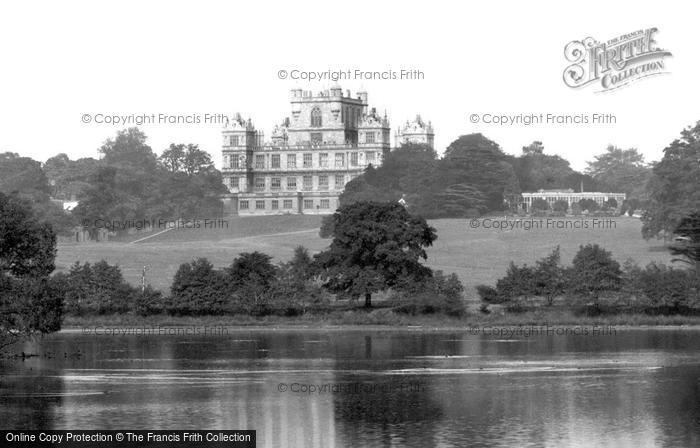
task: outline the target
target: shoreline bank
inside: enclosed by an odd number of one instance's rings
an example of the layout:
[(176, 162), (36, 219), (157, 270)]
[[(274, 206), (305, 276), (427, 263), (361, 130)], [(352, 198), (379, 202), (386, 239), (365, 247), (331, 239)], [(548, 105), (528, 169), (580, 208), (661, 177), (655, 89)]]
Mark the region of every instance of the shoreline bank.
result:
[(545, 329), (549, 327), (565, 328), (588, 327), (607, 328), (612, 327), (616, 330), (641, 329), (680, 330), (700, 330), (700, 316), (657, 316), (637, 314), (628, 314), (597, 316), (576, 316), (571, 313), (559, 311), (515, 314), (487, 315), (470, 315), (460, 318), (433, 315), (411, 316), (382, 312), (356, 311), (344, 314), (292, 317), (269, 316), (258, 318), (247, 316), (172, 316), (164, 315), (142, 316), (132, 315), (66, 316), (60, 331), (64, 333), (74, 333), (95, 334), (96, 329), (132, 328), (151, 329), (162, 327), (174, 328), (181, 327), (221, 328), (230, 331), (392, 331), (478, 331), (491, 328), (522, 328)]

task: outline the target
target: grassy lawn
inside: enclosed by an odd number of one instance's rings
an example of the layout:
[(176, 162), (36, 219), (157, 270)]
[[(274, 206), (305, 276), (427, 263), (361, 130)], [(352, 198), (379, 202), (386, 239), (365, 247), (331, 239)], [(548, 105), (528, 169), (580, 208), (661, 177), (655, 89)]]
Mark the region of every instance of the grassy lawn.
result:
[[(119, 264), (127, 281), (139, 285), (142, 267), (148, 264), (147, 281), (155, 287), (167, 291), (178, 265), (198, 257), (206, 257), (217, 267), (228, 266), (240, 252), (259, 250), (273, 256), (276, 261), (286, 261), (291, 257), (294, 246), (303, 245), (313, 252), (323, 250), (330, 242), (317, 236), (321, 217), (286, 215), (270, 217), (227, 218), (229, 228), (172, 230), (138, 243), (120, 242), (73, 244), (59, 244), (56, 263), (58, 270), (67, 270), (75, 261), (94, 262), (104, 259), (111, 264)], [(547, 227), (546, 222), (540, 228), (504, 230), (471, 227), (469, 220), (457, 219), (434, 220), (429, 223), (437, 229), (438, 240), (428, 251), (428, 266), (449, 273), (457, 273), (468, 289), (468, 296), (474, 296), (473, 286), (483, 283), (492, 283), (504, 274), (510, 261), (529, 264), (546, 255), (559, 244), (563, 263), (569, 264), (580, 244), (597, 243), (613, 253), (614, 257), (622, 263), (630, 257), (642, 266), (653, 260), (669, 263), (670, 257), (658, 241), (646, 242), (641, 236), (641, 222), (636, 218), (615, 217), (615, 228), (562, 229)], [(591, 223), (594, 218), (581, 218)], [(561, 221), (567, 218), (553, 218)]]

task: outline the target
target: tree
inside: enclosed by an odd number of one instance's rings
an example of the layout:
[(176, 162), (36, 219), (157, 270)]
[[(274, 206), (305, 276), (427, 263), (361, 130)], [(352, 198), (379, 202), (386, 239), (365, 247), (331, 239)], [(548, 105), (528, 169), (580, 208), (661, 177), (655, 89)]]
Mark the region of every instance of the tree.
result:
[(550, 209), (548, 201), (542, 198), (535, 198), (532, 202), (531, 209), (532, 207), (532, 211), (537, 212), (542, 212), (547, 211)]
[(642, 218), (644, 222), (642, 232), (645, 239), (672, 234), (678, 226), (681, 220), (691, 213), (700, 209), (700, 190), (697, 186), (700, 178), (700, 121), (693, 127), (683, 130), (680, 138), (675, 140), (664, 149), (664, 155), (661, 161), (655, 164), (653, 168), (653, 175), (648, 184), (649, 200)]
[(570, 272), (570, 283), (573, 291), (593, 298), (597, 300), (601, 292), (618, 290), (621, 282), (621, 271), (620, 264), (612, 258), (612, 254), (608, 251), (595, 244), (589, 244), (585, 246), (580, 246), (578, 251), (573, 260), (573, 266)]
[(504, 209), (504, 200), (518, 193), (520, 189), (510, 158), (503, 152), (498, 144), (479, 133), (461, 136), (449, 145), (440, 161), (438, 170), (439, 180), (444, 189), (450, 185), (467, 184), (479, 190), (485, 199), (485, 206), (487, 210), (495, 211)]
[(89, 179), (80, 201), (73, 213), (84, 222), (92, 225), (99, 219), (107, 221), (123, 221), (153, 218), (164, 219), (189, 219), (220, 216), (222, 211), (220, 195), (227, 191), (220, 172), (213, 167), (210, 156), (195, 145), (172, 145), (160, 159), (160, 163), (151, 149), (146, 143), (146, 136), (135, 127), (117, 133), (115, 138), (107, 141), (100, 150), (105, 156)]
[(651, 170), (644, 160), (644, 156), (635, 148), (623, 149), (609, 144), (604, 153), (595, 157), (593, 161), (589, 161), (585, 171), (597, 181), (605, 185), (608, 190), (625, 193), (630, 197), (641, 199), (645, 197), (645, 186), (651, 174)]
[(550, 255), (536, 262), (536, 266), (534, 272), (534, 278), (535, 288), (538, 294), (544, 296), (548, 306), (552, 305), (555, 298), (564, 292), (566, 284), (566, 278), (564, 269), (560, 266), (560, 249), (558, 245)]
[(256, 251), (249, 253), (242, 253), (237, 257), (226, 271), (227, 281), (229, 286), (242, 302), (248, 303), (254, 305), (258, 305), (270, 289), (276, 279), (277, 269), (271, 262), (272, 257), (266, 254)]
[(36, 202), (48, 202), (50, 190), (48, 180), (41, 167), (41, 163), (33, 160), (27, 157), (21, 157), (15, 153), (6, 152), (0, 154), (0, 192), (7, 194), (16, 193), (22, 197), (30, 199)]
[(16, 195), (6, 195), (0, 192), (0, 348), (15, 342), (21, 337), (35, 333), (46, 333), (60, 329), (62, 302), (55, 284), (50, 281), (49, 275), (54, 269), (54, 262), (56, 251), (56, 237), (49, 224), (37, 220), (28, 201)]
[(681, 260), (700, 271), (700, 212), (696, 211), (683, 218), (682, 218), (675, 230), (677, 238), (671, 246), (671, 255), (683, 257), (679, 260)]
[(581, 199), (581, 200), (577, 202), (581, 209), (592, 213), (599, 209), (598, 203), (594, 200), (585, 198), (587, 199)]
[(442, 193), (435, 195), (438, 205), (443, 212), (450, 216), (457, 217), (470, 217), (469, 214), (474, 213), (478, 215), (486, 211), (487, 207), (486, 203), (486, 199), (479, 189), (469, 184), (456, 184), (448, 186)]
[(433, 186), (437, 177), (433, 174), (437, 163), (435, 151), (428, 145), (407, 143), (387, 154), (382, 165), (376, 168), (369, 166), (363, 174), (348, 183), (340, 197), (340, 204), (345, 205), (360, 201), (395, 202), (403, 197), (412, 212), (424, 215), (430, 215), (434, 213)]
[(0, 193), (0, 275), (10, 275), (14, 277), (44, 277), (50, 274), (55, 268), (54, 261), (56, 254), (56, 237), (50, 225), (45, 222), (39, 222), (36, 218), (29, 201), (14, 195), (8, 196)]
[(177, 144), (171, 143), (168, 149), (163, 152), (159, 158), (159, 162), (169, 171), (173, 173), (179, 172), (182, 168), (185, 151), (185, 145), (181, 144)]
[(80, 199), (84, 191), (89, 185), (89, 180), (99, 166), (99, 161), (92, 158), (83, 158), (73, 161), (64, 153), (59, 154), (50, 158), (44, 163), (43, 168), (51, 187), (51, 193), (52, 197), (68, 200), (75, 198)]
[(106, 313), (125, 312), (133, 308), (133, 302), (137, 294), (135, 289), (124, 280), (120, 268), (115, 265), (109, 265), (104, 259), (94, 264), (87, 263), (83, 264), (76, 262), (67, 274), (59, 274), (66, 283), (65, 304), (68, 311), (75, 314), (94, 313), (102, 314)]
[(544, 147), (541, 141), (533, 141), (530, 145), (522, 147), (522, 151), (523, 155), (542, 154), (543, 154), (544, 150)]
[(564, 200), (557, 200), (552, 206), (552, 210), (555, 212), (562, 214), (566, 214), (568, 210), (569, 206), (568, 207), (568, 202)]
[(522, 156), (512, 159), (512, 164), (522, 191), (536, 191), (540, 189), (549, 189), (570, 188), (572, 177), (578, 173), (571, 168), (569, 162), (557, 155), (550, 155), (544, 154), (544, 147), (541, 142), (536, 141), (522, 149)]
[(327, 287), (333, 292), (345, 293), (355, 297), (364, 295), (366, 307), (371, 307), (371, 298), (373, 293), (383, 290), (407, 279), (416, 281), (431, 276), (432, 271), (419, 262), (428, 258), (424, 247), (430, 246), (437, 237), (435, 229), (429, 226), (423, 218), (412, 216), (404, 207), (397, 203), (359, 202), (342, 206), (334, 213), (332, 229), (333, 240), (329, 249), (315, 256), (318, 265), (323, 269)]
[(198, 145), (194, 144), (170, 144), (169, 148), (165, 150), (158, 160), (168, 171), (172, 173), (183, 172), (190, 176), (203, 172), (214, 166), (210, 156), (207, 152), (200, 150)]
[(212, 314), (227, 311), (226, 305), (228, 287), (226, 286), (224, 274), (214, 268), (212, 264), (205, 258), (199, 258), (189, 263), (184, 263), (180, 265), (173, 279), (171, 286), (171, 293), (174, 309), (181, 313), (188, 314)]

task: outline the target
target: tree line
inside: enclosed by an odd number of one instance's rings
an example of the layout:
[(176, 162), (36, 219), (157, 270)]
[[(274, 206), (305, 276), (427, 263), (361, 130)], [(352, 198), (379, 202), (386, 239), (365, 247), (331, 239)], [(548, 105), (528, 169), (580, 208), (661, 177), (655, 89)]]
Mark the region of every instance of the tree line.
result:
[[(118, 131), (115, 137), (107, 140), (99, 149), (100, 159), (86, 158), (72, 160), (65, 154), (59, 154), (47, 160), (44, 164), (13, 153), (0, 153), (0, 192), (13, 193), (30, 200), (39, 216), (50, 222), (59, 235), (67, 232), (77, 225), (82, 225), (94, 232), (97, 219), (108, 222), (145, 219), (156, 216), (163, 219), (190, 219), (203, 216), (220, 218), (222, 211), (219, 196), (226, 191), (220, 172), (215, 168), (210, 155), (194, 144), (172, 144), (158, 156), (148, 144), (146, 135), (136, 127)], [(79, 203), (70, 214), (49, 199), (74, 200)]]
[(559, 156), (546, 154), (542, 142), (536, 141), (522, 148), (520, 156), (507, 155), (497, 143), (480, 134), (471, 134), (460, 137), (449, 145), (440, 159), (432, 148), (421, 144), (407, 144), (387, 154), (382, 166), (369, 168), (365, 173), (348, 184), (341, 198), (341, 204), (377, 197), (389, 201), (404, 200), (412, 212), (431, 218), (469, 217), (491, 212), (517, 211), (520, 193), (548, 189), (566, 189), (592, 191), (620, 192), (628, 194), (628, 201), (624, 206), (624, 211), (639, 209), (648, 198), (644, 188), (652, 173), (652, 168), (634, 148), (624, 150), (610, 145), (604, 153), (594, 158), (583, 173), (574, 170), (566, 160)]
[(191, 315), (302, 315), (308, 312), (329, 312), (331, 299), (348, 299), (351, 304), (363, 303), (365, 308), (373, 308), (373, 295), (384, 293), (384, 305), (399, 313), (409, 314), (440, 313), (457, 316), (464, 313), (463, 286), (454, 274), (446, 276), (425, 266), (426, 250), (438, 238), (435, 230), (422, 218), (412, 215), (398, 203), (362, 202), (340, 207), (333, 216), (332, 227), (329, 231), (332, 241), (328, 249), (312, 256), (302, 247), (297, 248), (291, 261), (275, 265), (269, 255), (260, 252), (240, 253), (226, 269), (216, 269), (204, 257), (179, 265), (168, 295), (149, 287), (137, 288), (125, 282), (119, 268), (102, 261), (93, 264), (76, 262), (67, 272), (55, 273), (56, 236), (50, 225), (38, 218), (27, 199), (0, 193), (0, 213), (4, 218), (0, 223), (0, 347), (29, 334), (50, 332), (59, 329), (63, 313), (78, 315), (121, 313)]

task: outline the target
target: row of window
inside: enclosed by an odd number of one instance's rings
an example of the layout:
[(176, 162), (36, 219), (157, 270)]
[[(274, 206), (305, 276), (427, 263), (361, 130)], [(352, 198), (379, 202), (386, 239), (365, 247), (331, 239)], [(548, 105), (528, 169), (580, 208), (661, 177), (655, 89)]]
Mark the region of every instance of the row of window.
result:
[[(270, 189), (280, 191), (282, 188), (284, 178), (287, 190), (292, 191), (297, 191), (297, 177), (291, 176), (286, 178), (276, 177), (270, 178)], [(240, 183), (245, 182), (245, 178), (234, 176), (228, 178), (228, 186), (234, 188), (244, 190), (245, 186)], [(333, 184), (335, 190), (342, 190), (346, 182), (346, 176), (342, 174), (333, 175)], [(318, 190), (328, 190), (330, 185), (329, 180), (330, 175), (318, 175), (317, 180)], [(312, 190), (314, 184), (313, 180), (314, 176), (308, 175), (302, 176), (302, 190)], [(254, 177), (254, 187), (255, 191), (264, 191), (266, 188), (266, 177)]]
[[(282, 154), (272, 154), (270, 158), (270, 166), (273, 170), (282, 168)], [(330, 167), (330, 158), (328, 153), (318, 153), (318, 167), (322, 168), (326, 168)], [(255, 154), (254, 167), (257, 169), (266, 169), (266, 154)], [(335, 168), (344, 168), (346, 163), (345, 153), (336, 153), (333, 160)], [(297, 154), (286, 154), (286, 165), (287, 169), (297, 169)], [(304, 153), (302, 156), (302, 168), (313, 168), (313, 153)], [(237, 169), (242, 167), (243, 161), (238, 157), (234, 155), (229, 157), (229, 168)], [(349, 167), (359, 167), (359, 155), (356, 151), (349, 154)], [(366, 160), (369, 165), (375, 162), (375, 152), (366, 152)]]
[[(323, 134), (320, 132), (310, 132), (310, 138), (311, 142), (319, 144), (323, 142)], [(367, 131), (365, 134), (365, 143), (375, 143), (378, 133)], [(318, 116), (314, 116), (312, 111), (311, 126), (314, 127), (321, 127), (322, 119), (320, 115), (320, 111), (318, 111)], [(238, 146), (242, 141), (238, 135), (229, 136), (229, 146)]]
[[(239, 210), (250, 210), (250, 202), (254, 202), (255, 210), (266, 210), (266, 200), (260, 200), (250, 201), (248, 200), (241, 200), (239, 204)], [(303, 199), (303, 209), (314, 209), (315, 205), (313, 199)], [(320, 199), (318, 206), (319, 209), (330, 209), (330, 199)], [(282, 200), (282, 209), (286, 210), (290, 210), (294, 208), (293, 200)], [(270, 200), (270, 210), (279, 210), (280, 202), (279, 200)]]

